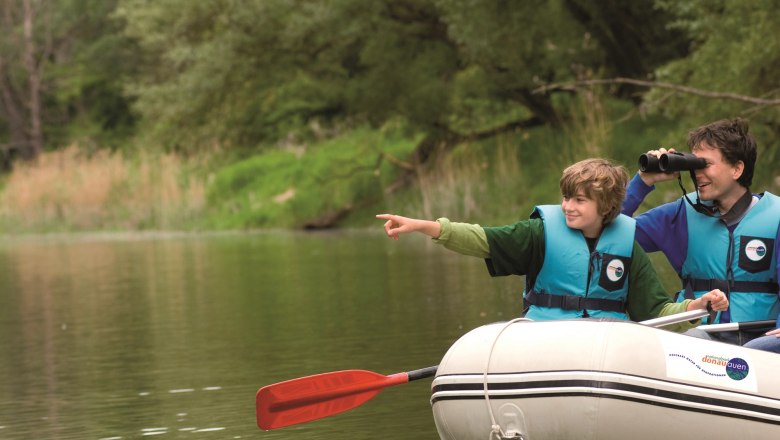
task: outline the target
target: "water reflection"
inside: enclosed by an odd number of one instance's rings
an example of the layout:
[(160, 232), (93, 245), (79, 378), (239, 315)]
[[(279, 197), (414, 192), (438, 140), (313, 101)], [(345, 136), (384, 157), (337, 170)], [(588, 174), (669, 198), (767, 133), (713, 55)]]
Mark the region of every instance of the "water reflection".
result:
[(293, 435), (316, 439), (437, 439), (429, 404), (430, 381), (419, 381), (384, 391), (367, 404), (347, 413), (303, 425), (265, 433), (256, 428), (253, 395), (261, 385), (316, 373), (357, 368), (388, 374), (436, 365), (450, 344), (466, 331), (481, 324), (507, 319), (519, 313), (519, 280), (490, 280), (481, 260), (455, 255), (419, 238), (392, 242), (373, 230), (310, 234), (272, 231), (252, 234), (189, 234), (89, 235), (5, 238), (0, 243), (0, 331), (3, 336), (0, 380), (0, 438), (95, 439), (140, 438), (192, 438), (287, 438)]

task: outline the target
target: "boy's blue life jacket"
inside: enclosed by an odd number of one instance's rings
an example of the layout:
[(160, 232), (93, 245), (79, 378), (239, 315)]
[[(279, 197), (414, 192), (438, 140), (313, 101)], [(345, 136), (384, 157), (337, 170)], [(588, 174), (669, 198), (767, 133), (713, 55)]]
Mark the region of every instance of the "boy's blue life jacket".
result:
[(604, 228), (592, 254), (581, 231), (568, 227), (560, 205), (545, 205), (536, 207), (530, 218), (542, 218), (544, 225), (545, 253), (542, 268), (533, 281), (528, 276), (524, 298), (528, 310), (524, 317), (535, 320), (546, 320), (588, 317), (601, 318), (628, 319), (626, 312), (626, 302), (629, 286), (629, 269), (631, 265), (635, 230), (635, 220), (622, 214)]

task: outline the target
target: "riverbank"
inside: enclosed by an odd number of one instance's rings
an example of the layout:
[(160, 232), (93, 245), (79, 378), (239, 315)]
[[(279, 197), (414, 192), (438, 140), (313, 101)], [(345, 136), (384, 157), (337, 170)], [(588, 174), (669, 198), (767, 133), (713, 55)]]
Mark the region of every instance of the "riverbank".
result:
[[(0, 227), (5, 234), (86, 231), (201, 230), (240, 230), (266, 228), (362, 227), (373, 224), (374, 213), (390, 211), (423, 218), (444, 217), (481, 224), (505, 224), (526, 216), (535, 204), (555, 202), (559, 198), (557, 182), (563, 168), (574, 161), (593, 156), (605, 156), (625, 165), (631, 174), (636, 172), (636, 157), (654, 145), (678, 145), (685, 140), (670, 121), (634, 119), (605, 124), (585, 121), (578, 126), (561, 129), (539, 128), (519, 131), (461, 145), (423, 169), (416, 169), (407, 161), (420, 139), (397, 130), (357, 129), (313, 144), (266, 147), (259, 153), (233, 159), (218, 150), (188, 158), (172, 153), (139, 152), (131, 154), (101, 150), (90, 152), (75, 145), (60, 151), (44, 153), (36, 163), (18, 163), (12, 172), (4, 176), (0, 196)], [(778, 192), (780, 184), (767, 163), (758, 163), (753, 190)], [(667, 184), (647, 201), (651, 205), (679, 197), (679, 187)], [(400, 178), (412, 170), (417, 178), (407, 182)]]

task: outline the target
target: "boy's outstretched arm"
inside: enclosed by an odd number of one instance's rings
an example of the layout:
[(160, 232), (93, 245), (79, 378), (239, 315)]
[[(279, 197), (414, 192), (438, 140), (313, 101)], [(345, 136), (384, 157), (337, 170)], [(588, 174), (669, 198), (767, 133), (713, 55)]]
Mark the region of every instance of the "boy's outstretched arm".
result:
[(389, 237), (396, 240), (400, 239), (400, 234), (415, 232), (419, 232), (434, 238), (439, 238), (441, 231), (441, 224), (435, 221), (415, 219), (405, 217), (391, 214), (378, 214), (376, 218), (387, 220), (384, 225), (384, 229)]

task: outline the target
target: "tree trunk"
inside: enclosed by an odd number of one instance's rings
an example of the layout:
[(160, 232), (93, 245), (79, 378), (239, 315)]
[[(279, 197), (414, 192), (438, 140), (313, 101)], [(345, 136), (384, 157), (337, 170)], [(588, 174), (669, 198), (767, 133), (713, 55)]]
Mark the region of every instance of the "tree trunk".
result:
[(24, 35), (24, 65), (28, 75), (28, 84), (29, 138), (30, 142), (28, 148), (22, 150), (24, 159), (35, 159), (42, 152), (43, 146), (43, 138), (41, 118), (41, 78), (42, 74), (40, 64), (36, 62), (36, 54), (33, 31), (33, 27), (35, 16), (35, 12), (32, 6), (32, 0), (24, 0), (23, 4), (24, 6), (23, 29)]
[(6, 70), (6, 65), (4, 59), (0, 55), (0, 119), (4, 119), (9, 135), (9, 142), (6, 144), (0, 144), (0, 170), (9, 171), (13, 161), (21, 149), (28, 145), (25, 127), (25, 119), (22, 112), (22, 108), (12, 86)]
[(6, 121), (10, 136), (11, 142), (15, 144), (26, 143), (24, 115), (17, 95), (11, 84), (6, 68), (6, 64), (2, 56), (0, 56), (0, 116)]

